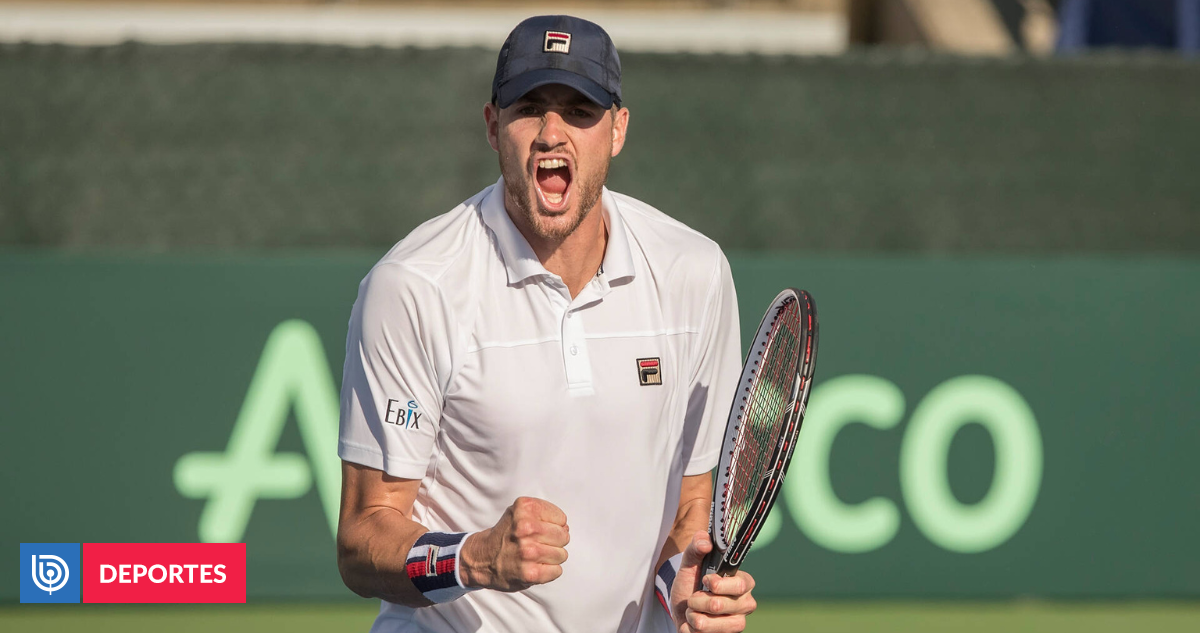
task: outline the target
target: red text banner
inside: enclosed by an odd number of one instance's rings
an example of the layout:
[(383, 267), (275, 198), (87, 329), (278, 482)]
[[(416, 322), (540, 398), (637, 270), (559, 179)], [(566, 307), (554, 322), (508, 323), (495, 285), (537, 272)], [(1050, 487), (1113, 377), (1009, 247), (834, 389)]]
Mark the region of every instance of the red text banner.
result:
[(185, 543), (181, 544), (83, 543), (81, 555), (82, 601), (86, 603), (246, 603), (246, 547), (244, 543)]

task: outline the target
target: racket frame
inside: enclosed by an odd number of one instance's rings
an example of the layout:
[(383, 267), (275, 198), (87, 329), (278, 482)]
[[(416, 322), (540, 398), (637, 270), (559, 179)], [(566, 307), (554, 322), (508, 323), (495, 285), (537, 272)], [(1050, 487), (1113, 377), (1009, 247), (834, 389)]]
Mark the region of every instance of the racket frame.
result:
[[(732, 401), (714, 487), (709, 530), (714, 549), (704, 560), (701, 570), (702, 576), (712, 573), (728, 577), (736, 572), (761, 529), (778, 496), (793, 454), (805, 411), (814, 373), (818, 338), (818, 327), (815, 305), (810, 294), (802, 290), (787, 288), (778, 294), (765, 314), (747, 354), (737, 391)], [(776, 319), (789, 300), (797, 302), (801, 320), (801, 349), (788, 403), (785, 407), (783, 430), (776, 440), (771, 456), (772, 467), (760, 477), (752, 500), (750, 512), (731, 539), (725, 539), (724, 492), (730, 483), (731, 466), (740, 429), (738, 417), (741, 393), (753, 383), (755, 350), (765, 343)]]

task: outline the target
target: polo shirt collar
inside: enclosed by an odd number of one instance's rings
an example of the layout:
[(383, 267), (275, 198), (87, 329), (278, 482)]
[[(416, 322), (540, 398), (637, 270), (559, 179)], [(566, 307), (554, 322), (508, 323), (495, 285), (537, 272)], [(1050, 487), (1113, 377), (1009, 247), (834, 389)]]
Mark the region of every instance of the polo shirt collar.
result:
[(503, 178), (500, 178), (482, 202), (481, 208), (483, 221), (496, 237), (501, 256), (506, 267), (509, 284), (514, 284), (534, 276), (551, 274), (544, 267), (531, 247), (507, 214), (504, 203), (505, 192)]
[[(481, 203), (481, 218), (495, 236), (506, 268), (509, 284), (514, 284), (535, 276), (552, 274), (543, 266), (532, 248), (508, 215), (504, 205), (504, 181), (501, 177)], [(609, 280), (635, 276), (634, 265), (628, 236), (617, 201), (607, 188), (602, 188), (601, 207), (608, 230), (608, 240), (602, 264), (603, 276)]]
[(610, 280), (635, 277), (635, 272), (629, 237), (622, 218), (621, 210), (615, 198), (607, 188), (602, 188), (601, 204), (608, 230), (608, 240), (605, 254), (602, 264), (603, 276)]

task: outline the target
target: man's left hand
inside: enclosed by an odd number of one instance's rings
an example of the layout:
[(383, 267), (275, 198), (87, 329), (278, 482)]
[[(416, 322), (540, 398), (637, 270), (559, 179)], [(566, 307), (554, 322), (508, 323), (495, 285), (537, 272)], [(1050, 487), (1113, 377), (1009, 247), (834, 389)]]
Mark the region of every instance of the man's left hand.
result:
[(735, 576), (723, 577), (714, 573), (702, 578), (700, 567), (704, 558), (712, 549), (712, 543), (707, 532), (697, 532), (684, 551), (680, 569), (672, 586), (670, 602), (672, 619), (679, 633), (730, 633), (744, 631), (746, 617), (756, 609), (756, 603), (751, 593), (755, 583), (751, 575), (739, 570)]

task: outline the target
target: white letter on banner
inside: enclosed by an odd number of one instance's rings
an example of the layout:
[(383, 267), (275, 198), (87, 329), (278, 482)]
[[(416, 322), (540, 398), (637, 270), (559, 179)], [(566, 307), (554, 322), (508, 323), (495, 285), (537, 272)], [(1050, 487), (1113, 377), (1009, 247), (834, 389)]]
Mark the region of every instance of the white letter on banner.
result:
[(903, 393), (892, 383), (882, 378), (866, 375), (846, 375), (826, 381), (813, 390), (794, 456), (784, 486), (788, 509), (799, 528), (817, 544), (837, 552), (860, 553), (878, 549), (893, 539), (899, 528), (899, 511), (890, 499), (876, 497), (855, 505), (844, 504), (837, 497), (830, 482), (829, 459), (834, 441), (841, 428), (851, 423), (860, 422), (882, 430), (896, 426), (903, 416), (905, 404)]
[[(900, 482), (907, 506), (916, 525), (930, 540), (948, 550), (964, 553), (982, 552), (1002, 544), (1022, 526), (1031, 511), (1039, 490), (1043, 466), (1043, 453), (1040, 433), (1031, 409), (1018, 392), (1005, 383), (992, 377), (975, 375), (957, 377), (942, 383), (927, 395), (914, 411), (901, 446), (900, 463)], [(995, 470), (991, 487), (984, 499), (971, 506), (962, 505), (954, 496), (948, 482), (947, 461), (952, 438), (961, 427), (972, 422), (981, 424), (991, 435), (995, 448)]]
[[(104, 584), (113, 583), (116, 579), (116, 569), (113, 565), (101, 564), (100, 567), (100, 582)], [(105, 573), (107, 569), (112, 575), (106, 578)]]

